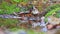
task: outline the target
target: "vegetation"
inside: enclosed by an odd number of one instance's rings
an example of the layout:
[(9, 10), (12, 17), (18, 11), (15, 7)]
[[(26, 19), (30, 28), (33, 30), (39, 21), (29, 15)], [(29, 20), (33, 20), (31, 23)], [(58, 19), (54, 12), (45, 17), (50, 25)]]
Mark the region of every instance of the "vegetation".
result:
[(47, 17), (51, 15), (54, 15), (52, 14), (60, 9), (60, 7), (58, 8), (57, 8), (51, 11), (48, 11), (50, 12), (46, 14), (45, 17)]
[[(18, 6), (20, 4), (24, 5), (25, 3), (25, 6), (28, 2), (28, 0), (11, 0), (9, 1), (13, 3), (9, 3), (5, 1), (4, 0), (0, 6), (0, 14), (13, 14), (15, 12), (21, 12), (19, 11), (24, 10), (25, 11), (30, 9), (32, 7), (30, 5), (26, 8), (25, 9)], [(14, 3), (15, 3), (15, 4), (14, 5)]]
[(45, 9), (47, 9), (47, 13), (48, 12), (56, 8), (60, 7), (60, 4), (55, 4), (50, 6), (49, 6)]
[[(52, 6), (51, 6), (49, 11), (48, 12), (45, 16), (46, 17), (47, 17), (54, 14), (54, 12), (58, 12), (59, 9), (60, 11), (60, 5), (54, 5)], [(58, 16), (58, 15), (57, 14), (57, 16)]]
[(0, 8), (0, 14), (12, 14), (14, 12), (19, 12), (20, 10), (21, 9), (14, 4), (10, 4), (6, 2), (3, 2), (0, 6), (1, 10)]
[(7, 27), (11, 28), (18, 27), (16, 26), (18, 22), (18, 20), (16, 19), (8, 19), (0, 18), (0, 27), (2, 26), (5, 27), (9, 28)]
[[(18, 6), (20, 4), (27, 6), (25, 5), (27, 4), (29, 0), (11, 0), (12, 3), (4, 2), (6, 1), (2, 2), (2, 4), (0, 6), (0, 14), (13, 14), (15, 12), (20, 12), (21, 10), (21, 9), (25, 11), (30, 10), (28, 9), (32, 8), (33, 5), (28, 5), (27, 8), (25, 6), (25, 9), (23, 9), (24, 6), (22, 6), (22, 8)], [(11, 29), (13, 31), (18, 30), (16, 29), (21, 29), (19, 27), (21, 26), (17, 26), (18, 20), (16, 19), (8, 19), (0, 18), (0, 28), (1, 26)], [(47, 9), (46, 7), (48, 13), (44, 16), (47, 17), (53, 15), (55, 13), (56, 13), (55, 16), (55, 17), (60, 18), (60, 11), (58, 13), (58, 9), (59, 11), (60, 9), (60, 4), (56, 4), (51, 6), (50, 5)], [(36, 5), (39, 6), (36, 8), (40, 11), (43, 11), (43, 7), (44, 9), (42, 1), (41, 4), (39, 2), (37, 4), (39, 3), (40, 5)], [(35, 34), (35, 32), (31, 30), (30, 30), (26, 32), (28, 32), (28, 34)], [(49, 19), (45, 18), (45, 22), (47, 22), (47, 20)], [(43, 32), (41, 33), (40, 31), (39, 34), (45, 34)], [(47, 0), (43, 0), (46, 1), (47, 3)], [(17, 4), (14, 4), (15, 3)], [(45, 5), (44, 4), (44, 6), (45, 6)]]
[(19, 3), (23, 5), (26, 5), (28, 1), (29, 0), (11, 0), (12, 3), (16, 3), (17, 7)]
[(15, 2), (19, 3), (24, 2), (28, 2), (28, 0), (11, 0), (11, 2)]
[(60, 18), (60, 11), (57, 11), (55, 15), (54, 16), (58, 18)]

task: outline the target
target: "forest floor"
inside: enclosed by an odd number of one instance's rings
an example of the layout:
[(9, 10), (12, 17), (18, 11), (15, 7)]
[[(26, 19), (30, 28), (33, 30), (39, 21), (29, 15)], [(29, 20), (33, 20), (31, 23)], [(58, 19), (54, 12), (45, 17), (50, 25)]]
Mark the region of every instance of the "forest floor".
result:
[[(47, 34), (53, 34), (58, 30), (56, 29), (52, 29), (54, 30), (50, 30), (45, 33)], [(1, 28), (0, 30), (0, 34), (5, 34), (3, 30)], [(15, 34), (17, 33), (16, 31)], [(9, 34), (11, 33), (6, 33)], [(13, 34), (12, 32), (11, 34)]]

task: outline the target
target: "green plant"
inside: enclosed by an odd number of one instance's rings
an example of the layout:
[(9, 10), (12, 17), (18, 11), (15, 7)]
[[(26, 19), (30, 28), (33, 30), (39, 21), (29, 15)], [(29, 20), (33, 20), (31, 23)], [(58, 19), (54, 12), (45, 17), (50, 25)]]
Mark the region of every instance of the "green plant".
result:
[(55, 15), (54, 16), (58, 18), (60, 18), (60, 11), (57, 11)]
[(54, 5), (48, 6), (46, 9), (48, 12), (58, 7), (60, 7), (60, 4), (56, 4)]
[(0, 9), (0, 14), (4, 14), (4, 10), (2, 9)]
[(13, 2), (19, 3), (24, 2), (28, 2), (28, 0), (10, 0)]
[[(53, 5), (49, 7), (47, 8), (48, 10), (47, 9), (48, 13), (44, 16), (47, 17), (51, 15), (53, 15), (53, 13), (58, 11), (59, 9), (60, 11), (60, 5), (58, 4), (54, 5)], [(48, 8), (49, 8), (51, 9), (49, 10)]]
[(12, 14), (14, 12), (19, 12), (20, 10), (20, 8), (15, 5), (17, 4), (10, 4), (6, 2), (3, 2), (0, 6), (0, 14)]
[[(24, 8), (18, 7), (18, 4), (23, 2), (26, 3), (29, 1), (27, 0), (11, 0), (11, 2), (16, 2), (16, 4), (11, 3), (13, 4), (3, 1), (2, 4), (0, 6), (0, 14), (13, 14), (11, 13), (22, 11), (20, 10)], [(27, 8), (23, 10), (29, 10)]]
[(48, 12), (45, 16), (46, 17), (51, 16), (49, 15), (53, 15), (53, 13), (58, 11), (59, 9), (60, 11), (60, 7), (56, 8), (55, 9)]
[(11, 2), (15, 2), (18, 7), (18, 4), (23, 2), (23, 4), (27, 3), (29, 1), (27, 0), (11, 0)]
[(60, 18), (60, 13), (56, 13), (58, 14), (54, 15), (58, 18)]
[(21, 2), (22, 2), (22, 0), (11, 0), (11, 2), (18, 2), (16, 3)]
[(48, 22), (48, 18), (46, 18), (43, 20), (47, 23)]

